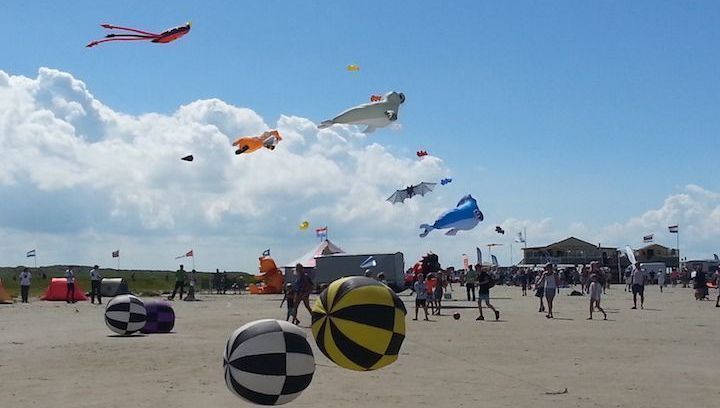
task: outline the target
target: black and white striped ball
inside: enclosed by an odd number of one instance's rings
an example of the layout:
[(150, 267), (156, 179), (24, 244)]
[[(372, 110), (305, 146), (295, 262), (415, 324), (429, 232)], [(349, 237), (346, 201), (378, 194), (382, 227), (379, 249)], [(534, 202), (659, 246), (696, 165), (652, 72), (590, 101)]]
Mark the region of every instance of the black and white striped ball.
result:
[(266, 319), (248, 323), (236, 330), (228, 340), (224, 353), (223, 362), (226, 384), (232, 393), (250, 402), (261, 405), (279, 405), (287, 403), (298, 397), (311, 383), (315, 368), (314, 356), (305, 334), (300, 328), (285, 321)]
[(140, 330), (145, 326), (146, 320), (146, 311), (145, 306), (142, 300), (132, 295), (120, 295), (113, 298), (108, 304), (105, 311), (105, 324), (114, 332), (121, 335), (130, 335)]

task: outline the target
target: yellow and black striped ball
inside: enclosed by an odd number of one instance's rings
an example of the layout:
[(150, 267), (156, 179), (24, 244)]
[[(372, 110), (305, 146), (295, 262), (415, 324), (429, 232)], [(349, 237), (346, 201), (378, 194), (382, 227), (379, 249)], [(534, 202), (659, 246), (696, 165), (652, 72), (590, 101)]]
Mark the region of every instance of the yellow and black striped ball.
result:
[(348, 277), (334, 281), (321, 293), (312, 310), (312, 333), (321, 352), (336, 364), (344, 368), (361, 371), (375, 370), (396, 362), (405, 334), (405, 317), (407, 312), (403, 303), (391, 289), (382, 283), (366, 277)]

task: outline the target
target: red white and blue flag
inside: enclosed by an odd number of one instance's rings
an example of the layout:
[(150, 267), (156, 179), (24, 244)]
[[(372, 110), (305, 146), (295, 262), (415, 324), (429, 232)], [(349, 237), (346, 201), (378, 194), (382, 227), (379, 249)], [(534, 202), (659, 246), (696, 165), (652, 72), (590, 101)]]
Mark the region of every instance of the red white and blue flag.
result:
[(643, 242), (647, 243), (652, 242), (653, 242), (654, 238), (654, 234), (651, 234), (643, 236)]
[(327, 236), (328, 230), (327, 225), (326, 227), (318, 228), (316, 228), (316, 237), (321, 238), (326, 238)]
[(677, 225), (672, 225), (668, 227), (668, 231), (671, 233), (678, 233), (679, 231), (679, 226)]
[(178, 259), (186, 257), (193, 257), (193, 250), (189, 250), (185, 255), (178, 256), (174, 258), (177, 259)]

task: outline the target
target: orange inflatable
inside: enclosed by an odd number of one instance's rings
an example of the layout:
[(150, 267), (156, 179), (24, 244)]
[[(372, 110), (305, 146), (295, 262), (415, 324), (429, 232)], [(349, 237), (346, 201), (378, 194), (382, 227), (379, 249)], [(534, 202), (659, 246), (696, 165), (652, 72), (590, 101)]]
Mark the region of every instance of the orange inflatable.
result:
[(277, 130), (267, 131), (259, 136), (249, 137), (240, 137), (231, 144), (237, 147), (235, 153), (237, 155), (244, 153), (250, 153), (255, 151), (264, 147), (270, 150), (274, 150), (277, 145), (282, 139), (280, 134)]
[(251, 294), (278, 294), (283, 292), (283, 285), (284, 279), (282, 273), (277, 267), (275, 261), (269, 256), (259, 257), (260, 265), (260, 274), (253, 277), (260, 282), (256, 284), (251, 284), (247, 287)]

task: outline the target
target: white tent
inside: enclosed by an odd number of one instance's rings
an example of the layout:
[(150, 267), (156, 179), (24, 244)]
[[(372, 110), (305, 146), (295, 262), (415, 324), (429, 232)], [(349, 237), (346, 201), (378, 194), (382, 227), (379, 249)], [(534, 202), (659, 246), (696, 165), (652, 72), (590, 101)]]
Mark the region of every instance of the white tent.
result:
[(342, 253), (346, 252), (328, 240), (323, 240), (320, 244), (304, 255), (291, 263), (284, 266), (284, 268), (294, 268), (296, 264), (300, 263), (304, 268), (315, 268), (316, 264), (315, 258), (321, 256)]

